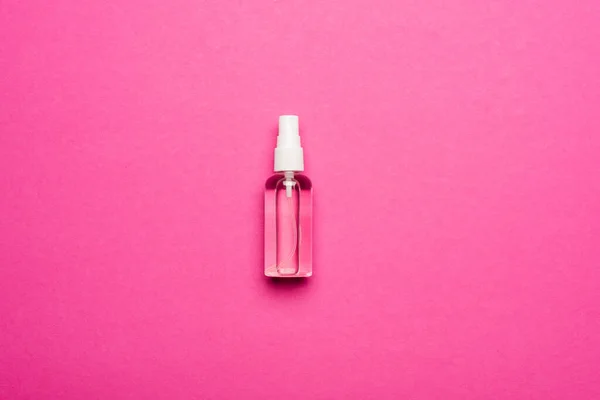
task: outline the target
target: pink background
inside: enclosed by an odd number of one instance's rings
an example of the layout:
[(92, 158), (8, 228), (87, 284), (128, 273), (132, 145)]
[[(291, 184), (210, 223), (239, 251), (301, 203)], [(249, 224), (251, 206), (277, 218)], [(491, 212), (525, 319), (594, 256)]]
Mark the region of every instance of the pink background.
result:
[[(484, 1), (476, 0), (194, 1), (28, 1), (2, 0), (0, 10), (0, 399), (592, 399), (600, 397), (600, 2), (556, 0)], [(315, 276), (306, 282), (277, 284), (262, 277), (262, 185), (271, 172), (277, 115), (284, 113), (300, 114), (307, 170), (315, 185)]]

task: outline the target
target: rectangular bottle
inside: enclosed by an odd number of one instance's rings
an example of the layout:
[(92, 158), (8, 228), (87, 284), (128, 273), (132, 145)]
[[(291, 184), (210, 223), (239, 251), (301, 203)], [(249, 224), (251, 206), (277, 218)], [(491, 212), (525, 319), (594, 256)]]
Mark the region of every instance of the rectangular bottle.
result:
[(300, 140), (297, 116), (285, 115), (279, 117), (279, 131), (275, 153), (275, 174), (268, 179), (265, 185), (265, 257), (264, 274), (269, 277), (287, 278), (308, 277), (312, 275), (312, 183), (306, 176), (300, 173), (304, 170), (303, 153)]

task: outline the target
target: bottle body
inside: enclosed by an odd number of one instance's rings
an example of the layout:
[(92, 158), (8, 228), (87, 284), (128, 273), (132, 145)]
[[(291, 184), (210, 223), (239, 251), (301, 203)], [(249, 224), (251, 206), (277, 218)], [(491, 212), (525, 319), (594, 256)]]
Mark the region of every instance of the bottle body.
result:
[(265, 259), (264, 272), (266, 276), (286, 278), (301, 277), (308, 277), (312, 275), (312, 199), (313, 193), (311, 180), (304, 175), (293, 172), (280, 172), (270, 177), (265, 183)]

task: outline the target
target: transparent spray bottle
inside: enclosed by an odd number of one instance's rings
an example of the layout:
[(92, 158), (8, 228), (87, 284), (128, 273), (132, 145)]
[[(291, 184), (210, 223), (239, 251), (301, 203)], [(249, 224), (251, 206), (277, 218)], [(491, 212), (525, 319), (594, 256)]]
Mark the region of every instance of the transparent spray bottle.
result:
[(279, 117), (279, 131), (274, 156), (274, 168), (275, 174), (266, 181), (265, 190), (265, 262), (264, 271), (266, 276), (283, 278), (308, 277), (312, 275), (312, 198), (313, 194), (311, 181), (301, 173), (304, 169), (303, 154), (299, 132), (298, 116), (293, 115), (284, 115)]

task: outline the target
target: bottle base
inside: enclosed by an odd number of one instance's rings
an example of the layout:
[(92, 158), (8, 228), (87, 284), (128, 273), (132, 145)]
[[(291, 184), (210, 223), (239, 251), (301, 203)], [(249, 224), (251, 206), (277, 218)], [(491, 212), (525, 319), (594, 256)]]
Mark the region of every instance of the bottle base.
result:
[(312, 271), (306, 272), (299, 272), (292, 274), (286, 274), (281, 272), (275, 271), (267, 271), (269, 272), (265, 272), (265, 276), (273, 278), (307, 278), (312, 276)]

